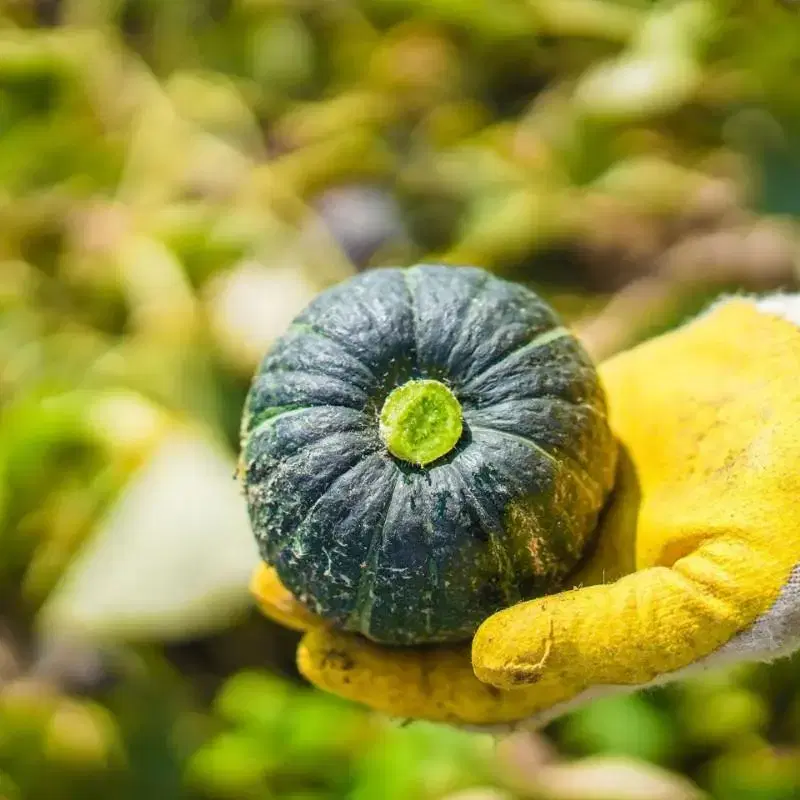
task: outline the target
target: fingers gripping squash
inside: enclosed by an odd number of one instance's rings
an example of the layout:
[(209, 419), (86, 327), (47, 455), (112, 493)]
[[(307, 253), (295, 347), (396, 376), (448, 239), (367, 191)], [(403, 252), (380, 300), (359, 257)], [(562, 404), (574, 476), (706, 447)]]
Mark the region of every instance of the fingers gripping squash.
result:
[(243, 419), (241, 466), (252, 525), (264, 560), (275, 567), (281, 580), (300, 602), (335, 625), (389, 645), (466, 640), (489, 614), (519, 601), (554, 591), (577, 563), (613, 482), (616, 447), (605, 417), (605, 402), (594, 367), (576, 339), (560, 323), (552, 310), (531, 291), (476, 268), (423, 265), (408, 269), (382, 269), (364, 273), (318, 296), (265, 357), (252, 383)]

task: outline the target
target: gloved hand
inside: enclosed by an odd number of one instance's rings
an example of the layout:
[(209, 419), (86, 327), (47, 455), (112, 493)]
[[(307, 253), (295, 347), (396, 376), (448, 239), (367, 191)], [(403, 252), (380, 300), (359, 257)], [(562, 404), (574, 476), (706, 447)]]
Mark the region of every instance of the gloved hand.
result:
[(800, 298), (795, 297), (755, 300), (735, 299), (724, 302), (691, 323), (611, 359), (600, 367), (612, 425), (622, 448), (615, 492), (601, 523), (595, 548), (572, 581), (574, 589), (514, 606), (490, 617), (479, 629), (470, 647), (385, 648), (352, 634), (332, 630), (299, 606), (266, 566), (257, 574), (253, 588), (265, 614), (306, 632), (298, 652), (299, 669), (317, 686), (393, 715), (475, 726), (545, 722), (595, 696), (663, 683), (724, 662), (775, 659), (800, 645)]

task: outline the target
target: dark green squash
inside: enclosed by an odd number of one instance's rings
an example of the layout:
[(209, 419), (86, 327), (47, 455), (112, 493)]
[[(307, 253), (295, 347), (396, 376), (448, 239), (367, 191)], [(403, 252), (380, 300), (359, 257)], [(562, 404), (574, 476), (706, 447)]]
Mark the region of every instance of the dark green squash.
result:
[(604, 398), (594, 366), (578, 342), (560, 323), (553, 311), (531, 291), (476, 268), (423, 265), (408, 269), (383, 269), (366, 272), (317, 296), (266, 356), (251, 386), (242, 427), (242, 468), (251, 520), (264, 560), (275, 567), (282, 582), (305, 606), (340, 627), (384, 643), (456, 642), (470, 637), (486, 616), (521, 600), (556, 591), (579, 559), (613, 483), (616, 446), (606, 420)]

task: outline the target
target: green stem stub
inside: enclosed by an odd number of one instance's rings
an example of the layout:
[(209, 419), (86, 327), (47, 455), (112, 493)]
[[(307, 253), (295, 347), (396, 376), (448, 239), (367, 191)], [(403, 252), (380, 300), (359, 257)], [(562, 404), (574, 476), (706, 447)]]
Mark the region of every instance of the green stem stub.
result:
[(460, 404), (448, 387), (436, 380), (412, 380), (394, 389), (384, 403), (380, 416), (380, 435), (390, 453), (397, 458), (419, 466), (424, 466), (444, 456), (454, 448), (462, 435), (462, 417)]

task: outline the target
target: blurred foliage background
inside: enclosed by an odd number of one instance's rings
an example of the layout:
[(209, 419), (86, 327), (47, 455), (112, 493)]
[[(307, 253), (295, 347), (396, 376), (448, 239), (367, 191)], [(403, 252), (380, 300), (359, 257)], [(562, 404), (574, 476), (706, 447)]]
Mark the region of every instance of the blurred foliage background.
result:
[(714, 798), (748, 800), (800, 798), (800, 677), (797, 660), (734, 669), (642, 695), (602, 700), (535, 735), (518, 734), (504, 741), (423, 724), (398, 726), (304, 686), (292, 666), (295, 637), (254, 614), (246, 588), (256, 557), (234, 475), (239, 415), (251, 372), (263, 351), (316, 292), (358, 270), (427, 259), (481, 265), (531, 284), (565, 315), (598, 360), (682, 321), (720, 293), (797, 289), (800, 198), (800, 17), (792, 0), (682, 0), (190, 0), (0, 0), (0, 799), (82, 798), (298, 800), (408, 798), (597, 800)]

